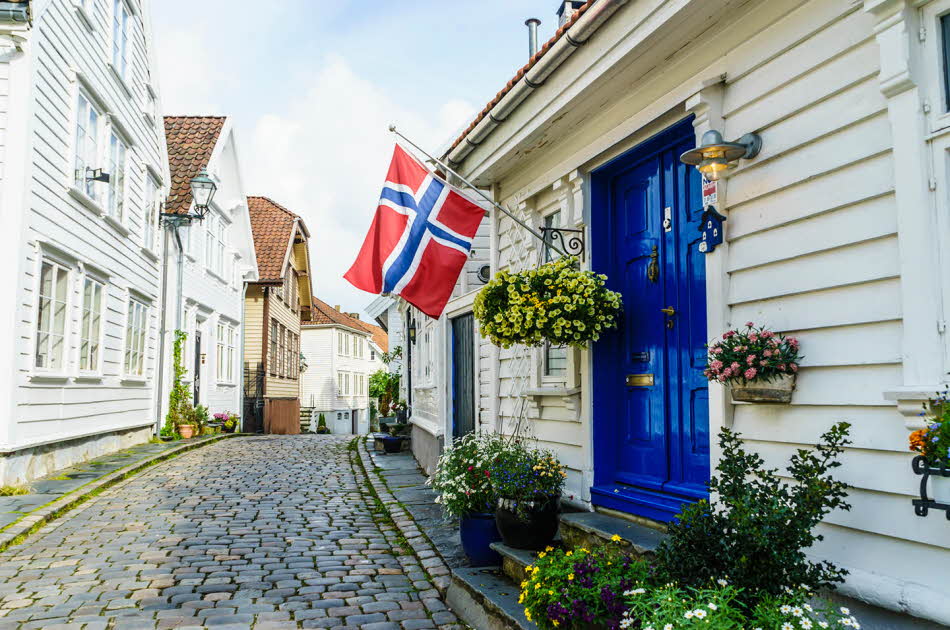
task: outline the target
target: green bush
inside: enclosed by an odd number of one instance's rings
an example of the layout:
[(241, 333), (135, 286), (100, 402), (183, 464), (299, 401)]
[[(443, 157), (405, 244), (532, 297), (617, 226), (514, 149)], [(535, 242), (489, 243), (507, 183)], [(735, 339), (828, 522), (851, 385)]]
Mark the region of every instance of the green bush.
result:
[(725, 577), (740, 590), (739, 601), (750, 611), (765, 597), (782, 595), (787, 587), (805, 586), (810, 592), (842, 582), (847, 572), (828, 562), (811, 562), (804, 551), (823, 538), (812, 530), (833, 509), (851, 509), (846, 501), (847, 485), (833, 478), (831, 471), (840, 465), (838, 458), (848, 443), (849, 423), (839, 423), (823, 435), (814, 450), (800, 449), (791, 457), (788, 472), (792, 483), (781, 481), (777, 470), (763, 468), (764, 462), (757, 454), (746, 453), (739, 435), (725, 428), (718, 434), (723, 456), (708, 487), (715, 498), (712, 504), (702, 501), (685, 508), (677, 521), (669, 525), (669, 536), (657, 549), (655, 570), (658, 582), (700, 588)]

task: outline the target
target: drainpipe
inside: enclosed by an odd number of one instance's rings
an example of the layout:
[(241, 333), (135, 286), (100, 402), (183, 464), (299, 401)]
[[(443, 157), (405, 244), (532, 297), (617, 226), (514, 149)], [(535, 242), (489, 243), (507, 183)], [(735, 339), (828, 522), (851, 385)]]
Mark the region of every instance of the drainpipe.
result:
[(239, 358), (240, 372), (238, 382), (238, 402), (241, 418), (241, 422), (242, 429), (244, 425), (245, 399), (245, 354), (246, 332), (247, 319), (246, 314), (246, 294), (248, 286), (248, 281), (244, 279), (242, 283), (241, 302), (241, 329)]
[(163, 424), (162, 417), (163, 405), (164, 365), (165, 352), (167, 343), (167, 332), (166, 328), (167, 316), (167, 283), (168, 263), (169, 235), (166, 228), (163, 232), (162, 275), (159, 329), (158, 369), (157, 378), (155, 432), (157, 436), (160, 432)]
[(174, 225), (174, 233), (178, 248), (177, 286), (176, 309), (176, 330), (182, 330), (182, 312), (183, 290), (183, 276), (184, 254), (183, 244), (180, 235), (178, 225)]

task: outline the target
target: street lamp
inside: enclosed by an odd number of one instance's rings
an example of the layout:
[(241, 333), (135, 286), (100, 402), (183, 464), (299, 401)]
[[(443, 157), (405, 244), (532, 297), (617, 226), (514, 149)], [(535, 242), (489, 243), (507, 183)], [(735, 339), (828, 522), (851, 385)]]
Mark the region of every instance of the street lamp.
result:
[(739, 159), (750, 159), (758, 155), (762, 145), (761, 137), (754, 133), (745, 134), (735, 142), (725, 142), (720, 132), (716, 130), (710, 130), (703, 135), (701, 146), (683, 153), (679, 158), (683, 163), (696, 166), (697, 170), (705, 176), (707, 180), (714, 181), (719, 180), (721, 176), (726, 170), (735, 166)]
[(203, 168), (197, 176), (190, 180), (190, 186), (195, 208), (195, 218), (200, 221), (207, 215), (208, 209), (216, 191), (217, 187), (215, 183), (208, 175), (207, 170)]

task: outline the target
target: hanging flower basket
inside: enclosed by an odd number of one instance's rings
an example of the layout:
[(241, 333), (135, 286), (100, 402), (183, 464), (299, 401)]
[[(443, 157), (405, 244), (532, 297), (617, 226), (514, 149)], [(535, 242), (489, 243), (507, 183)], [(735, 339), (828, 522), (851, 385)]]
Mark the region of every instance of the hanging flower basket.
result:
[(547, 341), (556, 346), (567, 345), (580, 347), (597, 340), (602, 332), (616, 326), (621, 306), (621, 295), (605, 287), (606, 276), (578, 269), (576, 257), (565, 257), (535, 269), (514, 273), (502, 271), (476, 295), (473, 309), (482, 335), (489, 338), (493, 344), (506, 348), (516, 344), (538, 346)]
[(704, 374), (709, 380), (730, 385), (733, 402), (742, 402), (787, 404), (791, 402), (800, 360), (798, 339), (787, 337), (762, 327), (757, 327), (751, 322), (747, 322), (744, 330), (728, 330), (720, 339), (709, 346), (707, 364)]

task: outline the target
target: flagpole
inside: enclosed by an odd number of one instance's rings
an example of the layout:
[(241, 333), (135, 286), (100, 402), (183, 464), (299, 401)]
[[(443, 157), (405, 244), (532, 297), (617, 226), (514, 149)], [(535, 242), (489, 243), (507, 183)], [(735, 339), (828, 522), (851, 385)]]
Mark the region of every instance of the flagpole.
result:
[(569, 254), (558, 246), (554, 244), (553, 239), (547, 239), (520, 219), (507, 209), (502, 206), (489, 197), (478, 188), (463, 177), (440, 160), (431, 155), (397, 130), (396, 125), (390, 125), (389, 130), (396, 135), (404, 140), (414, 148), (464, 183), (477, 194), (508, 216), (519, 225), (541, 241), (564, 256), (569, 256)]

